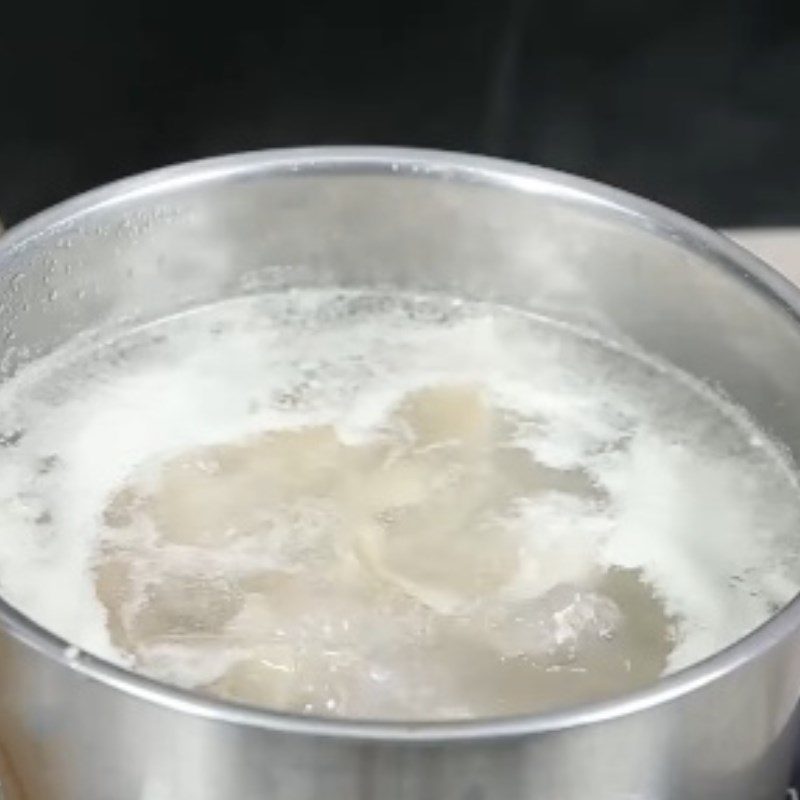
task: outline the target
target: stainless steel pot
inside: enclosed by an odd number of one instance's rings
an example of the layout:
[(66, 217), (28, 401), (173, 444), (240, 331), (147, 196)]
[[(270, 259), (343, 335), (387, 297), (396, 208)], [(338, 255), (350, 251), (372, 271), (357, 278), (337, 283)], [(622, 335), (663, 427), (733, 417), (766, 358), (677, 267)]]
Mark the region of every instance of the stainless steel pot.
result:
[[(163, 170), (106, 187), (45, 212), (0, 239), (0, 372), (5, 379), (28, 361), (85, 331), (129, 325), (228, 295), (328, 284), (409, 288), (498, 301), (576, 321), (661, 355), (728, 393), (800, 459), (800, 294), (784, 280), (721, 236), (660, 207), (605, 187), (551, 172), (491, 160), (423, 151), (363, 148), (283, 151), (229, 157)], [(25, 800), (594, 800), (776, 800), (783, 795), (794, 747), (800, 679), (800, 605), (796, 602), (735, 646), (644, 691), (603, 703), (540, 716), (451, 724), (383, 724), (303, 718), (228, 704), (154, 683), (81, 653), (0, 602), (0, 737), (4, 791)]]

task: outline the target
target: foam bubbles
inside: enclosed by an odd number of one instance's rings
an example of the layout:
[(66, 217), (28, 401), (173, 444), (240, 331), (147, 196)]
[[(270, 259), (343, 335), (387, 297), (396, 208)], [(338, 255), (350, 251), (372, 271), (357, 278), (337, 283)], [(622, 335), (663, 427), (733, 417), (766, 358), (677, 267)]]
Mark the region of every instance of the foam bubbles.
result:
[(99, 346), (67, 348), (31, 366), (0, 391), (0, 583), (5, 597), (34, 619), (81, 648), (166, 680), (240, 700), (312, 713), (394, 718), (465, 717), (545, 709), (635, 688), (726, 646), (764, 621), (800, 589), (796, 542), (800, 508), (796, 474), (781, 452), (738, 411), (677, 371), (559, 325), (502, 309), (431, 297), (301, 291), (230, 301), (162, 321)]

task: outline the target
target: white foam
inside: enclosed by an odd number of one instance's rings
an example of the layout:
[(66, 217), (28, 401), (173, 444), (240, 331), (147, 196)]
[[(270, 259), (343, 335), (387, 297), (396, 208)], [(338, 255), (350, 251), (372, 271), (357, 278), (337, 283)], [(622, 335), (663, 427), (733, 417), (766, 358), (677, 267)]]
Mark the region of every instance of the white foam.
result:
[[(500, 310), (428, 298), (387, 298), (347, 293), (304, 291), (231, 302), (172, 319), (94, 351), (65, 349), (23, 372), (0, 391), (0, 417), (5, 431), (24, 431), (18, 442), (6, 448), (0, 466), (0, 583), (5, 597), (44, 626), (86, 650), (127, 664), (128, 657), (111, 646), (103, 610), (94, 593), (91, 572), (108, 500), (130, 476), (190, 448), (239, 440), (264, 430), (332, 423), (343, 441), (356, 443), (375, 435), (391, 411), (410, 391), (435, 384), (467, 383), (482, 386), (493, 404), (518, 422), (516, 444), (528, 448), (539, 463), (558, 469), (582, 469), (607, 496), (603, 503), (551, 493), (518, 506), (513, 525), (530, 528), (532, 539), (509, 597), (543, 592), (556, 574), (578, 581), (598, 566), (639, 569), (678, 621), (678, 638), (668, 666), (674, 669), (702, 658), (751, 630), (798, 592), (797, 546), (792, 537), (800, 521), (797, 480), (778, 450), (743, 417), (684, 377), (561, 328)], [(564, 574), (541, 562), (542, 541), (558, 556)], [(164, 672), (179, 681), (182, 665), (173, 662)]]

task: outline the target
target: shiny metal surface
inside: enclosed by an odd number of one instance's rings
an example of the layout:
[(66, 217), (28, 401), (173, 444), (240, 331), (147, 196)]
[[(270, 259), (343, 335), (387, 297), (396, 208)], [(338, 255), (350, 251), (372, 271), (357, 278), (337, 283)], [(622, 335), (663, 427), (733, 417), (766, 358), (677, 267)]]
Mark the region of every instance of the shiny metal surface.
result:
[[(797, 457), (800, 451), (800, 349), (800, 296), (794, 287), (730, 241), (671, 212), (617, 191), (559, 174), (487, 159), (411, 150), (331, 148), (241, 155), (177, 167), (115, 184), (57, 207), (8, 232), (0, 241), (0, 377), (85, 330), (105, 332), (226, 296), (306, 285), (343, 284), (437, 291), (517, 305), (577, 322), (660, 354), (735, 398)], [(780, 800), (785, 790), (795, 743), (800, 692), (800, 605), (796, 602), (737, 645), (652, 687), (620, 699), (536, 717), (447, 724), (382, 724), (302, 718), (224, 703), (156, 684), (72, 649), (0, 602), (0, 744), (4, 790), (25, 800), (605, 800)]]

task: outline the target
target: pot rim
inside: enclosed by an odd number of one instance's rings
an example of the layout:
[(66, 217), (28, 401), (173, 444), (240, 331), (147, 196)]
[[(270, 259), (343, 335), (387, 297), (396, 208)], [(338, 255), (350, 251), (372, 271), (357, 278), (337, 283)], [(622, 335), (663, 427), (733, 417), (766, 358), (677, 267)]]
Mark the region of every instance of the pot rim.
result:
[[(256, 151), (208, 158), (154, 170), (107, 184), (58, 204), (11, 228), (0, 240), (0, 263), (44, 234), (67, 225), (85, 215), (126, 202), (217, 180), (237, 180), (269, 175), (367, 173), (407, 175), (493, 186), (511, 191), (540, 194), (605, 210), (699, 255), (723, 270), (734, 273), (800, 324), (800, 289), (753, 255), (719, 233), (662, 206), (603, 184), (552, 170), (484, 156), (400, 147), (352, 146), (326, 146)], [(538, 714), (462, 721), (395, 722), (328, 718), (287, 713), (230, 702), (158, 682), (85, 652), (40, 626), (0, 598), (0, 624), (10, 635), (57, 664), (127, 694), (174, 711), (226, 723), (284, 733), (380, 741), (451, 742), (511, 737), (552, 732), (614, 720), (679, 698), (728, 675), (771, 650), (800, 629), (800, 595), (759, 627), (728, 647), (645, 688), (610, 699)]]

